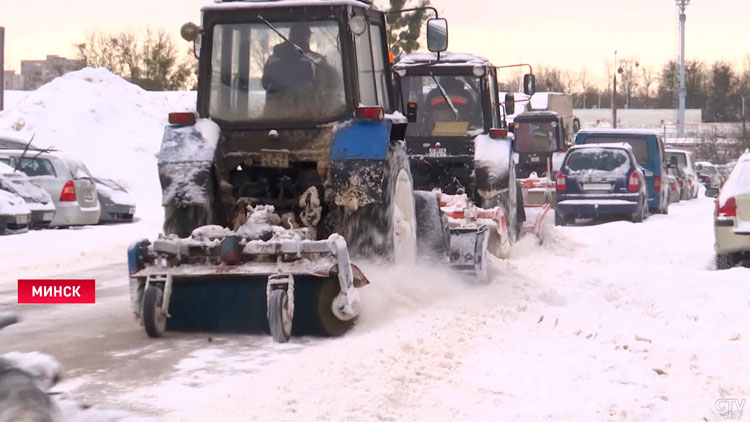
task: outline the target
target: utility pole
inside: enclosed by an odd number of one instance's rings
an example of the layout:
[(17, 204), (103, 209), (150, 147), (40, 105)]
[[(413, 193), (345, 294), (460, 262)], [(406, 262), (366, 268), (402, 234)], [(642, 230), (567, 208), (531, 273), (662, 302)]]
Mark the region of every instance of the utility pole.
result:
[(685, 114), (686, 90), (685, 81), (685, 25), (686, 19), (685, 10), (690, 1), (691, 0), (676, 0), (676, 3), (679, 8), (680, 36), (680, 84), (678, 93), (679, 95), (678, 123), (679, 136), (684, 138)]
[(618, 52), (615, 49), (614, 54), (614, 61), (613, 82), (612, 95), (611, 99), (612, 119), (612, 127), (615, 128), (617, 127), (617, 110), (616, 103), (617, 81), (617, 61), (616, 57)]
[(0, 25), (0, 111), (4, 111), (4, 88), (5, 84), (4, 79), (4, 42), (5, 28)]

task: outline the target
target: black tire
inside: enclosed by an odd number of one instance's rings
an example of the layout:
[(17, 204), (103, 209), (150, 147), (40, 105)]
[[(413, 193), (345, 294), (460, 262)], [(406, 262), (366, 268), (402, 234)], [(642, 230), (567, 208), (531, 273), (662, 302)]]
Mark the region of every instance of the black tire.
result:
[(285, 321), (285, 316), (287, 312), (288, 304), (288, 296), (286, 291), (282, 289), (276, 289), (271, 291), (268, 303), (268, 313), (267, 315), (270, 332), (275, 341), (281, 343), (287, 343), (291, 337), (291, 333), (292, 325), (291, 321)]
[(646, 216), (647, 205), (644, 203), (641, 204), (641, 208), (632, 218), (632, 222), (635, 223), (641, 223), (645, 220)]
[(521, 236), (523, 229), (523, 225), (526, 221), (526, 216), (523, 198), (523, 194), (521, 186), (520, 181), (516, 180), (516, 202), (517, 216), (516, 221), (517, 239)]
[[(413, 182), (410, 170), (408, 157), (403, 142), (390, 145), (385, 167), (384, 178), (384, 191), (383, 202), (369, 204), (354, 211), (347, 209), (342, 210), (342, 217), (341, 230), (347, 242), (352, 255), (368, 258), (380, 258), (384, 260), (393, 262), (398, 260), (394, 253), (394, 215), (393, 210), (395, 206), (396, 185), (399, 174), (403, 171), (407, 174), (409, 189), (413, 189)], [(417, 226), (416, 218), (412, 223), (415, 230)], [(415, 217), (415, 209), (411, 214)], [(410, 195), (413, 199), (413, 190)], [(416, 243), (416, 232), (414, 240)]]
[(423, 259), (432, 260), (443, 260), (447, 258), (450, 244), (450, 234), (447, 217), (441, 212), (438, 195), (432, 192), (424, 191), (414, 191), (415, 206), (417, 227), (417, 244), (418, 256)]
[(724, 270), (733, 268), (735, 266), (734, 255), (730, 253), (731, 254), (716, 254), (716, 266), (717, 270)]
[(189, 237), (195, 228), (208, 224), (208, 214), (204, 207), (193, 205), (184, 206), (170, 205), (166, 205), (163, 229), (165, 235), (175, 234), (182, 238)]
[(157, 338), (162, 337), (166, 327), (166, 315), (162, 312), (163, 300), (163, 294), (162, 289), (156, 286), (151, 285), (145, 290), (142, 305), (142, 313), (145, 329), (148, 336), (152, 338)]
[(337, 318), (333, 313), (331, 306), (334, 300), (340, 292), (340, 286), (337, 278), (328, 278), (321, 283), (319, 287), (316, 299), (316, 311), (319, 326), (323, 334), (329, 336), (341, 336), (350, 330), (355, 324), (357, 318), (347, 321), (343, 321)]
[(559, 210), (555, 209), (554, 212), (555, 213), (554, 220), (555, 226), (566, 226), (567, 224), (567, 217), (562, 214)]

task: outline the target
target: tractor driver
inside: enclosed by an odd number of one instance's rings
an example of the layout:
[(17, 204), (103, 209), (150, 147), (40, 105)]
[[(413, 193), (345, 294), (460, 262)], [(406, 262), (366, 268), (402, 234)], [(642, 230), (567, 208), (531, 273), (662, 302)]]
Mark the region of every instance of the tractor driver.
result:
[[(433, 89), (427, 96), (426, 101), (429, 112), (432, 122), (468, 122), (471, 128), (477, 128), (482, 126), (482, 114), (474, 98), (473, 92), (466, 88), (466, 83), (458, 77), (454, 76), (442, 76), (439, 80), (440, 86)], [(455, 110), (455, 113), (451, 108), (450, 104), (446, 100), (446, 95)], [(442, 93), (440, 87), (445, 91), (445, 97)]]
[(324, 56), (310, 50), (310, 44), (312, 32), (308, 23), (293, 23), (287, 37), (289, 42), (283, 41), (272, 48), (273, 52), (265, 64), (261, 81), (262, 85), (266, 92), (265, 115), (273, 117), (286, 117), (290, 112), (314, 103), (316, 96), (323, 95), (320, 91), (326, 87), (331, 88), (331, 67), (327, 64)]

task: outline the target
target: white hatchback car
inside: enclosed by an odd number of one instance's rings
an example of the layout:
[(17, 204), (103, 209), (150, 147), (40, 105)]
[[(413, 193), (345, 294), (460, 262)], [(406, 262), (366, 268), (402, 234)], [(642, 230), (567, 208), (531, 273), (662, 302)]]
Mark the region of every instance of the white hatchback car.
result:
[(727, 269), (746, 261), (750, 261), (750, 150), (748, 150), (740, 158), (721, 190), (714, 188), (707, 188), (705, 195), (716, 198), (715, 216), (714, 216), (716, 263), (717, 269)]

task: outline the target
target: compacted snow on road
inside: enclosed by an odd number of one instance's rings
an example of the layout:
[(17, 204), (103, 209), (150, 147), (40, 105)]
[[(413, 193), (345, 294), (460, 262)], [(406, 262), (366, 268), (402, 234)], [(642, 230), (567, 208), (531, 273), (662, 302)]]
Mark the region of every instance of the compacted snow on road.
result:
[(669, 216), (653, 216), (642, 224), (618, 222), (599, 225), (548, 229), (545, 244), (539, 248), (530, 238), (517, 245), (510, 260), (496, 262), (497, 275), (489, 286), (470, 286), (437, 270), (421, 268), (379, 270), (369, 267), (374, 282), (363, 291), (364, 317), (349, 336), (312, 345), (289, 359), (266, 366), (253, 374), (202, 388), (198, 406), (169, 416), (171, 421), (201, 421), (218, 415), (227, 420), (436, 420), (723, 420), (716, 407), (717, 399), (746, 398), (750, 392), (750, 365), (745, 358), (750, 350), (750, 270), (738, 268), (717, 273), (712, 267), (712, 201), (703, 198), (671, 207)]
[[(510, 259), (493, 261), (494, 277), (489, 285), (474, 284), (439, 266), (383, 267), (359, 262), (372, 283), (361, 290), (363, 311), (353, 331), (338, 339), (301, 337), (281, 346), (265, 335), (168, 333), (161, 339), (149, 339), (131, 315), (127, 286), (126, 247), (134, 239), (155, 237), (161, 225), (160, 195), (155, 158), (167, 112), (188, 108), (194, 93), (147, 93), (100, 69), (71, 73), (15, 102), (14, 108), (0, 114), (0, 129), (36, 134), (35, 143), (54, 146), (84, 160), (91, 170), (127, 183), (137, 201), (136, 223), (43, 231), (0, 237), (0, 306), (21, 314), (23, 322), (0, 331), (0, 352), (37, 350), (57, 356), (64, 368), (64, 381), (54, 389), (79, 402), (159, 421), (374, 420), (412, 421), (583, 420), (639, 421), (646, 420), (723, 420), (716, 400), (750, 399), (750, 269), (715, 270), (713, 264), (712, 200), (703, 197), (671, 206), (669, 215), (651, 216), (645, 223), (615, 222), (558, 228), (548, 224), (542, 246), (529, 237), (513, 247)], [(96, 278), (96, 305), (16, 305), (16, 280), (35, 277)], [(82, 101), (61, 101), (74, 95)]]

